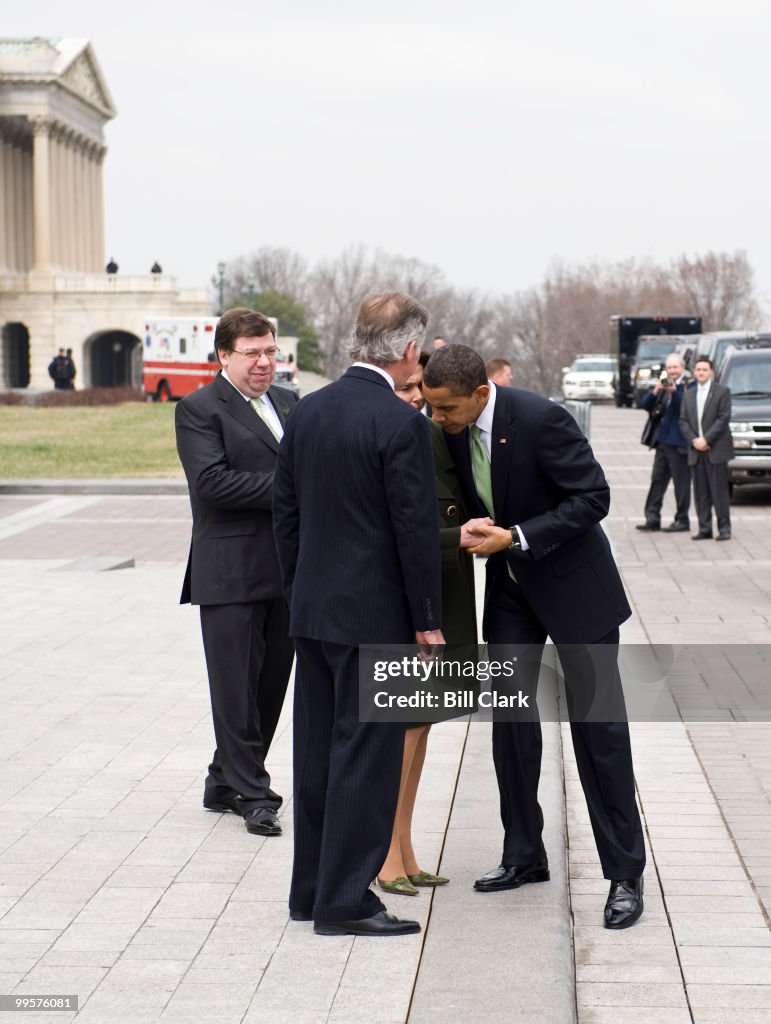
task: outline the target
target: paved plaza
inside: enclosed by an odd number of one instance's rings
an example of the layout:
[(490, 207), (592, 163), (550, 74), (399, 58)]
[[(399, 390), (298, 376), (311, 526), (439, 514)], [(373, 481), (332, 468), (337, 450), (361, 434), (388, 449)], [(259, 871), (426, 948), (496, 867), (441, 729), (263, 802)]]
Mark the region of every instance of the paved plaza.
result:
[[(31, 1013), (20, 1020), (106, 1024), (359, 1024), (488, 1024), (771, 1024), (771, 725), (763, 711), (763, 679), (745, 677), (741, 708), (705, 677), (671, 701), (669, 719), (632, 724), (638, 790), (648, 851), (644, 918), (633, 928), (616, 934), (601, 927), (607, 884), (602, 879), (565, 723), (545, 722), (542, 797), (552, 881), (497, 895), (473, 892), (473, 880), (498, 862), (502, 840), (488, 723), (449, 722), (434, 727), (416, 811), (416, 846), (422, 868), (448, 875), (452, 884), (416, 898), (387, 896), (388, 910), (422, 921), (422, 934), (387, 940), (315, 937), (310, 924), (288, 921), (287, 900), (292, 857), (291, 700), (287, 701), (269, 761), (274, 788), (284, 795), (281, 838), (249, 836), (238, 817), (204, 812), (200, 801), (212, 743), (210, 708), (197, 611), (177, 604), (189, 542), (190, 508), (180, 483), (144, 493), (66, 493), (55, 485), (37, 493), (0, 493), (1, 650), (0, 673), (0, 994), (78, 994), (80, 1012)], [(750, 488), (736, 497), (731, 543), (692, 543), (687, 534), (638, 533), (653, 455), (639, 444), (641, 412), (594, 407), (591, 441), (612, 485), (612, 512), (605, 523), (636, 614), (621, 630), (624, 645), (738, 645), (749, 654), (771, 643), (771, 488)], [(663, 521), (674, 517), (668, 493)]]

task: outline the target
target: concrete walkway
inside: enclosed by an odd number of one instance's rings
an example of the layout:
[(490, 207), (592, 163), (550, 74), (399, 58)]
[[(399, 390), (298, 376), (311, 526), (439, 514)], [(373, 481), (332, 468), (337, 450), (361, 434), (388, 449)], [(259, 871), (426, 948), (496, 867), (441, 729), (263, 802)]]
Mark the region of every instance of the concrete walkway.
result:
[[(525, 1024), (717, 1024), (771, 1024), (771, 724), (736, 720), (736, 703), (704, 681), (671, 696), (665, 721), (633, 724), (637, 779), (649, 853), (645, 917), (630, 931), (610, 934), (600, 924), (605, 893), (565, 725), (546, 722), (542, 790), (552, 882), (487, 897), (472, 891), (473, 879), (498, 862), (501, 840), (488, 724), (445, 723), (434, 728), (416, 814), (421, 865), (450, 875), (451, 885), (416, 898), (388, 897), (388, 908), (423, 921), (423, 934), (389, 941), (315, 937), (310, 925), (288, 921), (286, 905), (291, 859), (291, 705), (288, 701), (269, 761), (276, 789), (285, 796), (281, 839), (250, 837), (237, 817), (205, 813), (199, 804), (212, 741), (204, 664), (196, 612), (176, 604), (189, 540), (188, 501), (178, 494), (30, 493), (0, 494), (1, 654), (0, 666), (0, 805), (0, 994), (78, 994), (83, 1024), (165, 1022), (378, 1024), (516, 1021)], [(771, 490), (753, 489), (737, 496), (732, 543), (691, 543), (688, 536), (637, 533), (652, 457), (637, 441), (643, 421), (637, 411), (596, 407), (592, 419), (593, 444), (613, 486), (613, 505), (607, 525), (636, 613), (622, 631), (625, 644), (741, 645), (750, 653), (770, 642)], [(757, 706), (763, 684), (737, 668)], [(74, 1013), (35, 1013), (24, 1020), (63, 1022)], [(703, 707), (703, 721), (679, 720), (684, 706)]]

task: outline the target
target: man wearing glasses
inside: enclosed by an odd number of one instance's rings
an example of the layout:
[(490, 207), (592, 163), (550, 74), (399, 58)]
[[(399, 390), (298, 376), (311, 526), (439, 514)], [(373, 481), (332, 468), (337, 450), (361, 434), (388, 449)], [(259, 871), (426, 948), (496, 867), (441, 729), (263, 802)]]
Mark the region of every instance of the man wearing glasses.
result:
[(281, 711), (293, 659), (293, 646), (288, 634), (288, 610), (283, 594), (272, 526), (273, 476), (278, 449), (288, 414), (298, 399), (292, 391), (274, 386), (277, 350), (274, 324), (262, 314), (243, 308), (227, 311), (218, 322), (214, 344), (223, 370), (210, 384), (187, 396), (175, 408), (177, 448), (188, 482), (193, 520), (192, 543), (180, 602), (200, 605), (201, 626), (209, 680), (216, 747), (205, 784), (203, 804), (210, 811), (231, 811), (244, 817), (248, 832), (271, 837), (282, 833), (276, 813), (283, 799), (271, 789), (265, 760)]

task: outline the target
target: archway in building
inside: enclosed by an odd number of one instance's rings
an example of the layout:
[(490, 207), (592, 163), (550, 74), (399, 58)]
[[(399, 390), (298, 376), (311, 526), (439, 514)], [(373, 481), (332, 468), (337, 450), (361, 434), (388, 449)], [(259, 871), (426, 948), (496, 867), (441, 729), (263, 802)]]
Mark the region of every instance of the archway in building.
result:
[(120, 330), (108, 330), (93, 336), (87, 340), (84, 346), (84, 358), (88, 363), (90, 387), (121, 387), (126, 386), (141, 387), (141, 357), (142, 351), (140, 339), (133, 334)]
[(28, 388), (30, 381), (30, 356), (29, 333), (25, 325), (21, 323), (6, 323), (2, 329), (2, 336), (1, 355), (2, 359), (0, 384), (5, 388)]

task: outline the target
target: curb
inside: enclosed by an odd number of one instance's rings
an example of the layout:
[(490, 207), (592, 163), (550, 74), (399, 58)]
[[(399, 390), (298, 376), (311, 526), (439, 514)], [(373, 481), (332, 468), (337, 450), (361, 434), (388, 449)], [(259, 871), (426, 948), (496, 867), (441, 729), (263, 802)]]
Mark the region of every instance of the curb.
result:
[(186, 479), (127, 479), (12, 479), (0, 480), (0, 494), (11, 495), (64, 495), (70, 494), (90, 495), (188, 495), (188, 489)]

